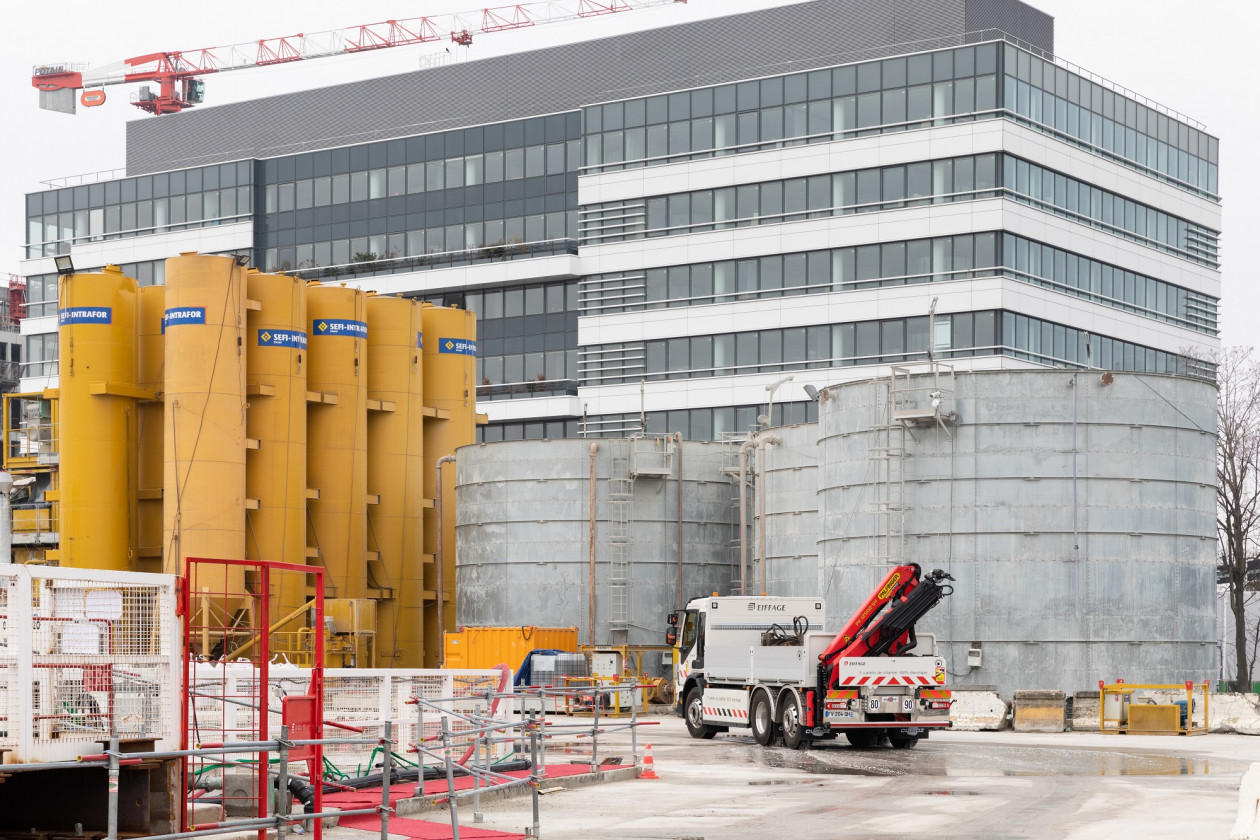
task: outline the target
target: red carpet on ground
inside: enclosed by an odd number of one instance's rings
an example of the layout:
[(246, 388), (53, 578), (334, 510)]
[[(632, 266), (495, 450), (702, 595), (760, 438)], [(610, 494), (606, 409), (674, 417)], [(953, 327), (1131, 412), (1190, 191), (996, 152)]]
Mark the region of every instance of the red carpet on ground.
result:
[[(449, 822), (445, 824), (407, 818), (391, 817), (389, 825), (389, 833), (395, 835), (403, 835), (420, 840), (449, 840), (454, 836)], [(470, 827), (461, 825), (460, 830), (461, 840), (523, 840), (526, 835)], [(373, 815), (360, 815), (341, 818), (339, 825), (345, 827), (364, 830), (379, 834), (381, 826), (380, 817)]]
[[(394, 817), (390, 819), (389, 832), (425, 840), (446, 840), (453, 837), (449, 823)], [(348, 810), (378, 806), (382, 803), (380, 787), (359, 790), (324, 794), (322, 804)], [(461, 837), (470, 840), (515, 840), (525, 835), (460, 826)], [(339, 824), (346, 827), (379, 832), (381, 825), (378, 815), (356, 815), (341, 818)], [(546, 766), (545, 778), (552, 779), (589, 773), (589, 764), (557, 764)], [(410, 782), (393, 785), (390, 790), (390, 802), (395, 808), (399, 800), (413, 797), (417, 784)], [(448, 790), (445, 779), (425, 781), (425, 795), (441, 794)], [(461, 791), (473, 788), (472, 776), (455, 777), (455, 789)], [(519, 779), (530, 775), (529, 771), (515, 771), (504, 774)], [(615, 769), (617, 765), (603, 765), (602, 770)]]

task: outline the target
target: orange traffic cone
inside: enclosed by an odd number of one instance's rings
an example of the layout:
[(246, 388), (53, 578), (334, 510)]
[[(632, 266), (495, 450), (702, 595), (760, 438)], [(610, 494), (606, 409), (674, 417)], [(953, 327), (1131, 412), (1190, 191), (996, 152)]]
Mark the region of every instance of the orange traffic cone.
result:
[(646, 746), (642, 769), (639, 777), (640, 779), (659, 780), (659, 776), (655, 772), (651, 745), (649, 742)]

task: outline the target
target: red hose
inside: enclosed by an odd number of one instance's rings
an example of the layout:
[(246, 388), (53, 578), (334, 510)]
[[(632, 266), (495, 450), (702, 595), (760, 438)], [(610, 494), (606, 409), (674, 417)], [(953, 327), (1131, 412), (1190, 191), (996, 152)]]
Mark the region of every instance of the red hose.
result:
[[(510, 677), (510, 668), (504, 664), (500, 664), (493, 667), (499, 670), (501, 675), (499, 684), (496, 694), (501, 696), (506, 690)], [(458, 760), (457, 764), (461, 766), (465, 765), (468, 760), (472, 755), (476, 747), (476, 740), (468, 746), (462, 757)], [(497, 696), (492, 701), (489, 715), (492, 719), (499, 704), (501, 698)]]

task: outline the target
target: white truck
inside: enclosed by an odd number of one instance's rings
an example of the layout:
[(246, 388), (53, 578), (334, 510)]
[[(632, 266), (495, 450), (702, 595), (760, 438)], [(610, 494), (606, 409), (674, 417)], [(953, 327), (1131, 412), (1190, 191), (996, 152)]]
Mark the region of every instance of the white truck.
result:
[(750, 727), (756, 742), (768, 747), (781, 735), (784, 745), (795, 750), (843, 732), (853, 747), (871, 748), (887, 740), (894, 748), (911, 748), (932, 729), (948, 728), (951, 693), (946, 686), (946, 660), (936, 655), (907, 655), (915, 646), (914, 622), (951, 591), (946, 574), (938, 570), (924, 577), (916, 564), (895, 567), (838, 633), (823, 633), (825, 607), (822, 598), (718, 596), (696, 599), (670, 617), (667, 641), (679, 649), (675, 681), (678, 710), (693, 737), (706, 739), (735, 727)]

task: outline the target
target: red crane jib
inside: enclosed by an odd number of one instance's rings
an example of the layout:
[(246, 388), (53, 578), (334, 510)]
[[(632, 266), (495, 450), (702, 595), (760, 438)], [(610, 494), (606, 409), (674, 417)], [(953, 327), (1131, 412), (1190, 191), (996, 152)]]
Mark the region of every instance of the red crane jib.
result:
[[(866, 653), (882, 619), (887, 613), (883, 612), (885, 606), (894, 599), (905, 601), (909, 594), (920, 584), (921, 569), (916, 563), (894, 567), (859, 607), (819, 658), (821, 662), (834, 665), (835, 660), (846, 657), (860, 657)], [(909, 631), (905, 631), (889, 648), (890, 654), (900, 650), (909, 641)]]

